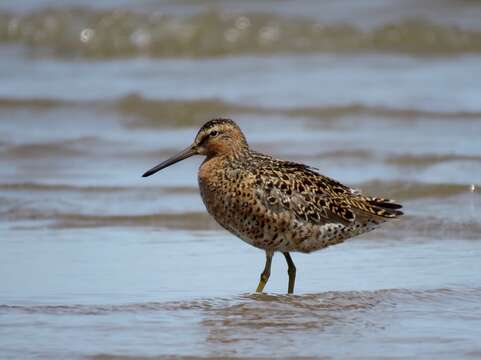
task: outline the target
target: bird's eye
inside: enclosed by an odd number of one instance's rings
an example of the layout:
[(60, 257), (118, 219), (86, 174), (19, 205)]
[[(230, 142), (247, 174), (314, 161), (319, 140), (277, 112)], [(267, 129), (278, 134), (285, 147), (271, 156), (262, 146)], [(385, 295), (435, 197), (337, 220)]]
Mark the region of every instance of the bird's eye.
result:
[(218, 135), (218, 131), (214, 131), (216, 130), (212, 131), (208, 134), (212, 137), (214, 137)]

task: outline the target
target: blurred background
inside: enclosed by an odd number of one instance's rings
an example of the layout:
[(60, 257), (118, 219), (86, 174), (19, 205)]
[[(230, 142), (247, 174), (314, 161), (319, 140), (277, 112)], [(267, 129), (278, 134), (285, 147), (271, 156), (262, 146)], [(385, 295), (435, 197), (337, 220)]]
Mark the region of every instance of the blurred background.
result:
[[(416, 358), (471, 358), (481, 356), (481, 241), (481, 2), (472, 0), (398, 0), (344, 1), (125, 0), (26, 0), (0, 2), (0, 358), (100, 358), (159, 356), (233, 357), (313, 357)], [(253, 295), (265, 256), (224, 231), (206, 214), (197, 189), (196, 171), (202, 159), (190, 159), (145, 180), (141, 173), (191, 143), (199, 127), (211, 117), (231, 117), (242, 127), (252, 148), (286, 159), (307, 163), (325, 174), (370, 194), (394, 198), (404, 204), (406, 216), (371, 233), (309, 256), (295, 254), (298, 296), (286, 297), (287, 275), (283, 257), (275, 257), (267, 295)]]

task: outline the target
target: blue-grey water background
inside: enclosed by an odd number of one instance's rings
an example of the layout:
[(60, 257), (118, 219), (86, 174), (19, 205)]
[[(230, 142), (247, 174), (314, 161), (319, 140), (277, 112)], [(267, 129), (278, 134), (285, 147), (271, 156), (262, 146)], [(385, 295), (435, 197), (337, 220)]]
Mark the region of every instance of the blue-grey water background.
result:
[[(422, 1), (228, 1), (160, 1), (29, 0), (0, 2), (0, 359), (40, 359), (217, 358), (464, 359), (481, 358), (481, 2), (464, 0)], [(287, 273), (282, 255), (275, 257), (266, 295), (253, 294), (265, 256), (224, 231), (206, 213), (197, 190), (196, 171), (201, 158), (190, 159), (145, 180), (139, 176), (147, 169), (189, 144), (202, 122), (216, 116), (230, 116), (240, 124), (253, 148), (282, 158), (308, 163), (323, 173), (370, 194), (391, 197), (404, 204), (406, 216), (375, 231), (311, 255), (293, 254), (298, 270), (297, 295), (286, 297)]]

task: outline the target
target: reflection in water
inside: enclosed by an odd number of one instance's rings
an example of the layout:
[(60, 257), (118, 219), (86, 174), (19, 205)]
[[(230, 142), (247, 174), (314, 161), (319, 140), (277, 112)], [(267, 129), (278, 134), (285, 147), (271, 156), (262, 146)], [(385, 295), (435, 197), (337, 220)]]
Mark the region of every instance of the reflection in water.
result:
[[(448, 326), (439, 324), (457, 318), (463, 313), (470, 318), (471, 325), (481, 322), (481, 318), (476, 315), (467, 315), (480, 308), (481, 289), (415, 291), (409, 290), (393, 289), (370, 292), (332, 292), (299, 296), (247, 295), (225, 306), (207, 310), (201, 325), (208, 331), (207, 339), (216, 349), (217, 353), (230, 352), (241, 355), (247, 353), (282, 356), (309, 355), (313, 354), (344, 357), (354, 353), (361, 354), (367, 351), (374, 355), (379, 348), (396, 344), (410, 344), (413, 348), (428, 343), (431, 348), (445, 347), (439, 344), (447, 344), (458, 341), (460, 334), (454, 335)], [(404, 323), (409, 323), (410, 331), (403, 329)], [(473, 338), (467, 341), (472, 344)]]
[(351, 332), (355, 329), (380, 326), (360, 314), (370, 311), (382, 302), (382, 295), (374, 293), (333, 293), (290, 296), (259, 294), (248, 295), (224, 307), (211, 309), (202, 324), (208, 331), (208, 342), (229, 344), (237, 342), (252, 343), (281, 344), (275, 337), (280, 337), (286, 340), (296, 341), (297, 337), (316, 337), (323, 333), (334, 333), (341, 327), (346, 326), (351, 327)]
[[(246, 356), (309, 356), (313, 354), (335, 356), (342, 356), (351, 352), (345, 343), (351, 343), (352, 348), (375, 353), (379, 347), (409, 344), (414, 347), (443, 349), (449, 347), (458, 351), (467, 343), (472, 349), (481, 330), (464, 333), (465, 326), (480, 328), (481, 288), (456, 288), (425, 290), (391, 289), (372, 291), (329, 292), (301, 295), (246, 294), (231, 298), (212, 298), (184, 301), (139, 303), (115, 305), (24, 305), (0, 305), (0, 313), (8, 322), (24, 313), (30, 317), (22, 317), (26, 322), (63, 323), (62, 318), (66, 318), (68, 323), (87, 322), (92, 332), (102, 334), (106, 328), (114, 327), (119, 316), (129, 316), (135, 326), (121, 330), (127, 336), (135, 336), (142, 341), (142, 337), (150, 338), (150, 331), (155, 331), (159, 341), (167, 341), (167, 353), (184, 343), (183, 334), (187, 329), (174, 325), (182, 319), (190, 324), (190, 330), (199, 335), (199, 343), (207, 342), (203, 352), (208, 359), (220, 354), (230, 354), (236, 358)], [(191, 343), (181, 353), (187, 353), (197, 346)], [(108, 359), (110, 355), (103, 354), (95, 359)], [(139, 356), (147, 352), (136, 349)]]

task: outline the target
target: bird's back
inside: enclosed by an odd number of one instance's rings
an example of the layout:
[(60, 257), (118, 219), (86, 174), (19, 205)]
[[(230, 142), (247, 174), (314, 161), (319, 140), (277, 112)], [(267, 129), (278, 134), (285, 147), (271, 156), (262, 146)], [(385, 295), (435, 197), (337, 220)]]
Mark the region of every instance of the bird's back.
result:
[(199, 171), (199, 184), (203, 200), (209, 212), (221, 225), (247, 242), (257, 247), (267, 250), (289, 252), (295, 251), (310, 252), (341, 242), (348, 238), (371, 230), (384, 221), (402, 215), (401, 206), (387, 199), (366, 196), (332, 179), (319, 174), (313, 169), (305, 165), (276, 159), (259, 153), (249, 151), (241, 156), (215, 157), (205, 160)]

